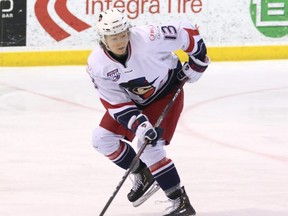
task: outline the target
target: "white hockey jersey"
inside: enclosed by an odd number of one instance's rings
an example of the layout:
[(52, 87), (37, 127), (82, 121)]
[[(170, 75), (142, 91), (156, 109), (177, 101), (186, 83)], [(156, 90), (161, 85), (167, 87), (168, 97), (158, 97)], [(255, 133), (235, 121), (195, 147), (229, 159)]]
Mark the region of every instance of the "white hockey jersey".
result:
[(149, 104), (165, 93), (171, 91), (171, 86), (178, 82), (173, 69), (179, 67), (179, 61), (173, 51), (182, 49), (189, 55), (201, 52), (203, 41), (197, 29), (191, 23), (186, 20), (176, 22), (161, 26), (151, 25), (147, 25), (139, 27), (132, 27), (130, 30), (130, 40), (128, 44), (128, 57), (124, 65), (114, 59), (108, 52), (99, 46), (94, 49), (88, 58), (87, 71), (91, 77), (100, 98), (103, 104), (112, 117), (126, 127), (131, 116), (137, 114), (138, 110), (137, 105), (144, 106)]

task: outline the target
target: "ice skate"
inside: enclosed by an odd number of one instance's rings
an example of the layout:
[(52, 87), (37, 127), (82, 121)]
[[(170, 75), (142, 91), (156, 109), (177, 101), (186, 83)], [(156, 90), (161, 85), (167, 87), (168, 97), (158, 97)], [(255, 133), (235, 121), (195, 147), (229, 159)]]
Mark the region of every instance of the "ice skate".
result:
[(157, 191), (158, 191), (160, 187), (159, 187), (149, 169), (150, 168), (145, 167), (134, 173), (132, 173), (134, 176), (133, 186), (131, 190), (128, 194), (127, 196), (129, 201), (132, 202), (134, 207), (137, 207), (143, 203)]
[(182, 187), (182, 188), (176, 191), (169, 196), (169, 201), (172, 202), (172, 206), (167, 208), (166, 210), (168, 211), (169, 210), (170, 212), (162, 216), (189, 216), (196, 215), (196, 213), (194, 209), (190, 203), (189, 199), (185, 191), (184, 187)]

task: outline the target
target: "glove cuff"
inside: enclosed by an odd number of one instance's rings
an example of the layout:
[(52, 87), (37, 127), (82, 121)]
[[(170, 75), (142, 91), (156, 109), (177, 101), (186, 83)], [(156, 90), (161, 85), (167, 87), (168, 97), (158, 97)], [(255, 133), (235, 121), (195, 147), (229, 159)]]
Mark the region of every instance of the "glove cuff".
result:
[(193, 56), (189, 56), (189, 65), (191, 68), (193, 70), (200, 73), (203, 73), (207, 68), (210, 63), (210, 60), (208, 56), (205, 57), (205, 62), (203, 62), (198, 59), (197, 59)]
[(182, 70), (178, 72), (177, 75), (177, 79), (181, 81), (185, 79), (187, 76), (184, 72), (183, 70)]
[(128, 130), (129, 128), (132, 132), (136, 133), (136, 131), (138, 127), (138, 126), (147, 121), (148, 121), (148, 119), (145, 115), (141, 114), (137, 115), (139, 116), (135, 116), (135, 115), (131, 117), (129, 121), (127, 127), (128, 125)]

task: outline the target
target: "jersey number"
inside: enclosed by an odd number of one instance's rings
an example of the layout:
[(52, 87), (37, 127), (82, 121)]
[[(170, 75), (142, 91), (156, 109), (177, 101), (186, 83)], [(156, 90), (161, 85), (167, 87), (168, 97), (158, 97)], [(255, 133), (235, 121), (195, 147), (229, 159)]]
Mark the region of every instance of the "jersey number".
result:
[(161, 26), (161, 29), (164, 35), (164, 38), (167, 39), (176, 39), (177, 37), (177, 31), (175, 27), (171, 25), (167, 26)]

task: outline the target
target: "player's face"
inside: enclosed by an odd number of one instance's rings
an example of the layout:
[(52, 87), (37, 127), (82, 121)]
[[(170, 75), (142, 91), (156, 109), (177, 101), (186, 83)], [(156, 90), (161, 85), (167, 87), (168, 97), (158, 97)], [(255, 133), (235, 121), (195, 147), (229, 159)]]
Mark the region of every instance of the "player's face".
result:
[(126, 31), (113, 35), (105, 36), (105, 40), (107, 45), (109, 48), (111, 52), (117, 56), (121, 56), (126, 54), (127, 50), (127, 48), (126, 50), (129, 40), (129, 36), (128, 31)]

